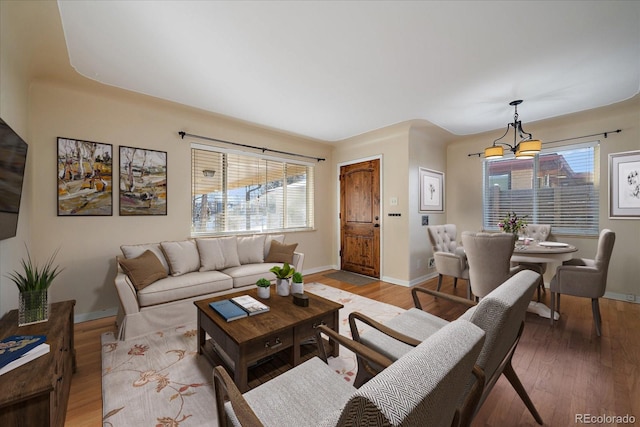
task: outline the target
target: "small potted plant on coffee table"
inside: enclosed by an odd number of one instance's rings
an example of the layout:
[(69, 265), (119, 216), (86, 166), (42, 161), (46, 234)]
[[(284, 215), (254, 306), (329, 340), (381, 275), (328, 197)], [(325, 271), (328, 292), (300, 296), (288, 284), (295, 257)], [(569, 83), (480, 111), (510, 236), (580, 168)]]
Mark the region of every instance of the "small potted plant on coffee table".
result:
[(277, 294), (281, 296), (288, 296), (290, 292), (290, 279), (295, 272), (295, 268), (291, 267), (288, 263), (284, 263), (283, 267), (275, 266), (269, 270), (276, 275), (276, 286)]
[(293, 275), (292, 277), (291, 292), (295, 294), (303, 294), (304, 292), (304, 282), (303, 275), (299, 272), (296, 271)]
[(271, 283), (268, 279), (264, 278), (261, 278), (256, 282), (258, 298), (259, 297), (264, 299), (268, 299), (270, 296), (270, 289)]

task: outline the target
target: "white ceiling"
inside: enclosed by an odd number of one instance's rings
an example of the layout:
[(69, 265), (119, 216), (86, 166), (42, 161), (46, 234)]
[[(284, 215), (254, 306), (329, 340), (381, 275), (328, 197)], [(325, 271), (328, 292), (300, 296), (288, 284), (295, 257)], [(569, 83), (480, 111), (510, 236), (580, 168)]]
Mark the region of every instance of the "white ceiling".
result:
[(512, 99), (524, 99), (518, 111), (525, 127), (529, 122), (611, 104), (633, 97), (640, 90), (640, 2), (595, 1), (541, 2), (515, 1), (388, 2), (380, 1), (283, 1), (58, 1), (71, 64), (80, 74), (103, 83), (290, 132), (327, 141), (336, 141), (407, 120), (424, 119), (457, 135), (472, 134), (505, 127), (513, 118)]

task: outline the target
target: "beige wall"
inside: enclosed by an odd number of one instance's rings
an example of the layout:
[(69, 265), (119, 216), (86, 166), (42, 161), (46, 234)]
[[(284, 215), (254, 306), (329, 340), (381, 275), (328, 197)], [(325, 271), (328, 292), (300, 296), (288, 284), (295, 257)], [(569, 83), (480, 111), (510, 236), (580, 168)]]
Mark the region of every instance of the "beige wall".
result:
[[(32, 84), (30, 99), (30, 144), (34, 149), (29, 172), (36, 175), (29, 196), (34, 202), (30, 213), (33, 236), (44, 236), (32, 239), (35, 254), (44, 257), (61, 247), (57, 260), (65, 269), (50, 290), (51, 300), (77, 299), (76, 313), (96, 313), (117, 307), (117, 298), (113, 282), (116, 270), (115, 258), (120, 252), (119, 245), (182, 239), (190, 237), (191, 202), (190, 197), (190, 139), (177, 136), (180, 129), (191, 133), (309, 155), (329, 158), (316, 165), (316, 231), (287, 234), (286, 242), (299, 242), (299, 250), (305, 253), (305, 268), (309, 269), (330, 264), (328, 232), (331, 226), (325, 211), (330, 202), (328, 183), (330, 179), (331, 147), (310, 140), (278, 133), (177, 105), (117, 90), (90, 92), (44, 82)], [(118, 163), (118, 147), (122, 145), (166, 151), (168, 156), (168, 212), (166, 216), (118, 216), (118, 190), (114, 190), (114, 215), (110, 217), (58, 217), (56, 213), (56, 194), (53, 184), (56, 174), (56, 140), (58, 136), (113, 144), (114, 165)], [(118, 168), (114, 166), (114, 183), (117, 188)]]
[[(609, 219), (608, 214), (608, 154), (640, 149), (640, 94), (633, 99), (610, 106), (528, 124), (525, 117), (523, 125), (527, 131), (543, 141), (553, 141), (621, 129), (621, 134), (610, 134), (606, 139), (602, 136), (580, 139), (552, 145), (559, 145), (597, 140), (601, 141), (600, 150), (600, 228), (609, 228), (616, 232), (616, 239), (608, 279), (607, 294), (613, 297), (622, 298), (627, 294), (640, 295), (640, 263), (638, 263), (638, 246), (640, 242), (640, 220), (631, 220)], [(503, 133), (499, 131), (457, 139), (447, 147), (447, 221), (457, 224), (459, 230), (479, 230), (482, 226), (482, 159), (477, 157), (468, 157), (467, 154), (481, 151)], [(579, 249), (577, 256), (592, 258), (595, 254), (597, 239), (557, 236), (561, 240), (576, 245)], [(555, 269), (551, 267), (544, 278), (548, 283)]]
[[(416, 120), (398, 124), (335, 143), (334, 159), (336, 163), (336, 171), (334, 179), (336, 183), (336, 212), (339, 210), (339, 196), (337, 179), (339, 165), (353, 163), (365, 158), (379, 156), (381, 160), (381, 278), (386, 281), (406, 286), (416, 284), (433, 275), (433, 269), (429, 269), (427, 260), (431, 253), (431, 248), (424, 228), (421, 224), (421, 215), (419, 211), (418, 167), (423, 167), (445, 172), (445, 142), (451, 135), (425, 121)], [(339, 266), (339, 223), (336, 213), (334, 222), (336, 241), (334, 256)], [(444, 223), (445, 214), (430, 213), (429, 218), (432, 224)], [(391, 198), (395, 198), (399, 201), (397, 206), (391, 205)], [(402, 216), (389, 216), (389, 213), (398, 213)]]

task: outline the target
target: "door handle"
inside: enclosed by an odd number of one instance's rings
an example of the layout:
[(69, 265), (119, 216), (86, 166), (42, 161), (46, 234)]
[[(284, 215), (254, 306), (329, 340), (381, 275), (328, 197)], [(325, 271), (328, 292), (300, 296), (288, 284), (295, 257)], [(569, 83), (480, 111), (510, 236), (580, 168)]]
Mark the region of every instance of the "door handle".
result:
[(380, 227), (380, 225), (376, 223), (375, 225), (374, 223), (374, 227), (376, 228)]

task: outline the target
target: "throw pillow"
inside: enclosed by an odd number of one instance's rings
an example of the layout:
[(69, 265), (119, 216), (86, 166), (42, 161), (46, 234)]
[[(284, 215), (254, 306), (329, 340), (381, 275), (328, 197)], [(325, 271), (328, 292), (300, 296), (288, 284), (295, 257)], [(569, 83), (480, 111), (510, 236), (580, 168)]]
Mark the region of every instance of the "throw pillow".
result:
[(237, 241), (236, 236), (231, 237), (217, 238), (210, 238), (196, 239), (197, 247), (200, 259), (200, 271), (222, 270), (229, 267), (234, 267), (240, 265), (238, 254)]
[(241, 236), (237, 237), (237, 249), (240, 265), (256, 263), (263, 263), (264, 259), (264, 249), (265, 235), (255, 235), (253, 236)]
[(152, 283), (168, 276), (164, 267), (156, 255), (151, 250), (147, 250), (139, 256), (134, 258), (126, 259), (118, 257), (118, 261), (122, 269), (129, 278), (138, 292)]
[(284, 243), (285, 235), (283, 234), (279, 234), (277, 235), (267, 235), (265, 239), (264, 250), (264, 258), (266, 258), (268, 254), (270, 249), (271, 243), (273, 240), (277, 240), (280, 243)]
[(122, 252), (127, 259), (133, 258), (137, 257), (141, 255), (147, 250), (153, 252), (160, 261), (164, 267), (168, 275), (170, 271), (169, 266), (166, 260), (159, 243), (150, 243), (148, 244), (124, 245), (120, 247)]
[(298, 244), (296, 243), (291, 244), (287, 245), (279, 242), (275, 240), (272, 240), (270, 249), (269, 253), (265, 259), (265, 262), (276, 263), (274, 262), (286, 263), (284, 262), (291, 264), (293, 261), (293, 254)]
[(187, 240), (185, 241), (175, 241), (161, 242), (161, 246), (170, 267), (172, 277), (199, 270), (200, 265), (200, 259), (195, 240)]

